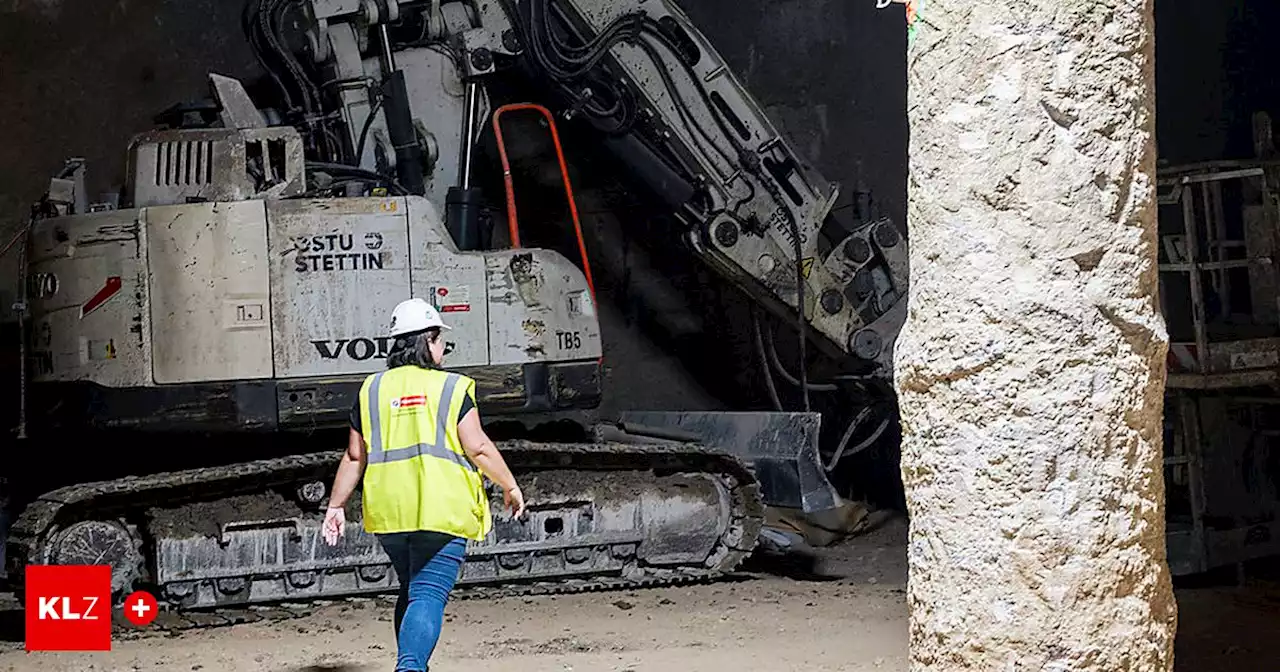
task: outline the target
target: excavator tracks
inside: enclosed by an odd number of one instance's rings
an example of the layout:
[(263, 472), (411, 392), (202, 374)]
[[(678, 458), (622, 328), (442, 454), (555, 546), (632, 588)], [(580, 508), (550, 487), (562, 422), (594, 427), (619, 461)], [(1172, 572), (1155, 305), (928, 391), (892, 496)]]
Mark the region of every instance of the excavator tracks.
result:
[[(396, 596), (392, 593), (377, 594), (299, 602), (291, 602), (235, 608), (224, 608), (192, 612), (163, 611), (153, 623), (143, 628), (130, 624), (119, 612), (113, 618), (113, 636), (119, 639), (162, 632), (169, 633), (258, 622), (277, 622), (306, 617), (325, 607), (342, 606), (357, 608), (374, 602), (393, 607)], [(721, 572), (690, 570), (677, 570), (670, 573), (633, 579), (602, 578), (498, 587), (472, 587), (460, 586), (451, 594), (450, 601), (461, 601), (527, 597), (558, 596), (589, 593), (617, 592), (686, 585), (695, 585), (726, 580), (734, 576), (732, 571)]]
[[(394, 595), (397, 580), (375, 539), (361, 530), (358, 495), (348, 506), (348, 531), (339, 546), (329, 548), (319, 538), (323, 507), (339, 454), (324, 452), (76, 485), (50, 491), (25, 508), (9, 532), (9, 575), (20, 591), (25, 564), (78, 564), (106, 557), (113, 567), (113, 593), (118, 601), (134, 589), (152, 590), (163, 607), (157, 627), (179, 630), (303, 615), (322, 604)], [(636, 589), (713, 581), (731, 574), (754, 548), (763, 524), (764, 507), (757, 480), (741, 459), (695, 443), (554, 443), (511, 441), (498, 444), (526, 494), (528, 516), (513, 522), (501, 510), (501, 494), (490, 489), (495, 531), (484, 542), (471, 544), (454, 599), (478, 599)], [(120, 619), (118, 629), (122, 635), (137, 629)]]

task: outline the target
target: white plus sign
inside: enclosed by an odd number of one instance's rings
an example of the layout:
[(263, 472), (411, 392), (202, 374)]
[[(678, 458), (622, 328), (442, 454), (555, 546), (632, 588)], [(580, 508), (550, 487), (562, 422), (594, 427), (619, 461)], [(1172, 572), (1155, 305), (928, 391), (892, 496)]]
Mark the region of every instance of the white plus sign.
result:
[(143, 600), (139, 599), (131, 609), (137, 614), (141, 619), (150, 608)]

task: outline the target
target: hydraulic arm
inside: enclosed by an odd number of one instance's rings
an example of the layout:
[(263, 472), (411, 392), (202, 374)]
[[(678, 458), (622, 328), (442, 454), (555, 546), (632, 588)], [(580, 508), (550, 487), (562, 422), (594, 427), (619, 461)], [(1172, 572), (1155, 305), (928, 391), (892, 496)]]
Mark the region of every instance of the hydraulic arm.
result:
[[(687, 227), (687, 244), (708, 264), (781, 317), (792, 319), (829, 354), (848, 361), (867, 373), (888, 374), (892, 343), (905, 315), (906, 246), (896, 226), (886, 219), (845, 224), (831, 214), (839, 189), (805, 167), (707, 39), (670, 0), (498, 0), (494, 2), (348, 2), (313, 0), (312, 45), (334, 81), (360, 81), (374, 71), (374, 61), (360, 53), (376, 53), (383, 76), (394, 77), (387, 65), (396, 50), (402, 69), (421, 62), (412, 50), (444, 50), (456, 61), (466, 93), (462, 104), (456, 174), (449, 162), (435, 166), (436, 191), (447, 189), (449, 224), (456, 238), (475, 239), (463, 209), (476, 198), (470, 180), (471, 151), (481, 125), (476, 91), (516, 68), (540, 81), (563, 118), (585, 120), (601, 133), (601, 144), (625, 163)], [(370, 87), (344, 88), (343, 106), (350, 128), (377, 127), (383, 121), (368, 119), (380, 103), (392, 128), (406, 106), (425, 125), (438, 98), (413, 100), (389, 95), (373, 102)], [(371, 170), (384, 166), (407, 177), (399, 139), (381, 160), (367, 145), (357, 158)], [(422, 25), (418, 42), (392, 45), (386, 26), (414, 21)]]

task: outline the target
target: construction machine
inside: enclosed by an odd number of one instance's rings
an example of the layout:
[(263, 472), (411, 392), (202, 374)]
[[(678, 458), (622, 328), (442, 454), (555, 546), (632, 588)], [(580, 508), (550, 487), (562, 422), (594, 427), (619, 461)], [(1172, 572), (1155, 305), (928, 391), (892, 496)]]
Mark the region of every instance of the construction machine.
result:
[[(360, 526), (357, 496), (344, 541), (333, 548), (320, 542), (320, 522), (341, 439), (327, 451), (316, 437), (342, 431), (362, 380), (385, 365), (390, 309), (409, 296), (431, 300), (452, 327), (447, 366), (475, 378), (482, 418), (558, 417), (597, 407), (603, 394), (601, 309), (559, 129), (591, 137), (636, 189), (656, 196), (673, 225), (657, 247), (682, 247), (755, 303), (797, 330), (798, 363), (824, 352), (859, 389), (888, 396), (892, 341), (905, 315), (906, 243), (892, 220), (833, 216), (838, 190), (805, 166), (702, 33), (672, 0), (249, 0), (243, 27), (270, 85), (256, 98), (236, 79), (211, 74), (212, 103), (177, 106), (128, 147), (128, 183), (119, 202), (95, 203), (85, 193), (83, 163), (71, 161), (36, 209), (24, 254), (28, 379), (24, 384), (24, 452), (51, 465), (21, 480), (38, 492), (17, 499), (7, 542), (7, 575), (19, 591), (26, 564), (111, 564), (115, 596), (146, 586), (171, 610), (195, 610), (386, 591), (396, 586), (387, 558)], [(469, 547), (459, 586), (499, 590), (577, 590), (659, 584), (719, 577), (737, 567), (760, 538), (764, 505), (827, 508), (837, 499), (818, 459), (812, 413), (642, 413), (583, 427), (576, 435), (512, 436), (498, 443), (531, 503), (527, 518), (497, 520), (490, 538)], [(534, 132), (549, 136), (557, 191), (567, 207), (567, 249), (524, 245), (542, 233), (527, 226), (531, 192), (514, 188)], [(500, 170), (481, 162), (482, 137), (495, 146)], [(817, 386), (800, 365), (792, 369), (802, 392)], [(869, 422), (864, 408), (853, 408), (858, 427)], [(853, 423), (833, 457), (852, 439)]]

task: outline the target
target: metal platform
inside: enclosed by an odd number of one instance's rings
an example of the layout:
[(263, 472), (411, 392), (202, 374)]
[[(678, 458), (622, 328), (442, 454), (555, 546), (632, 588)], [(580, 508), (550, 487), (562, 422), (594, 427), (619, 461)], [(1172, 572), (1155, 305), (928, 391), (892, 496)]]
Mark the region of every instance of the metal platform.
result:
[(1165, 407), (1165, 478), (1169, 512), (1167, 542), (1170, 567), (1175, 575), (1192, 574), (1280, 553), (1280, 272), (1275, 255), (1280, 247), (1280, 166), (1269, 138), (1261, 138), (1259, 160), (1215, 162), (1162, 169), (1158, 178), (1159, 216), (1160, 298), (1170, 337)]

